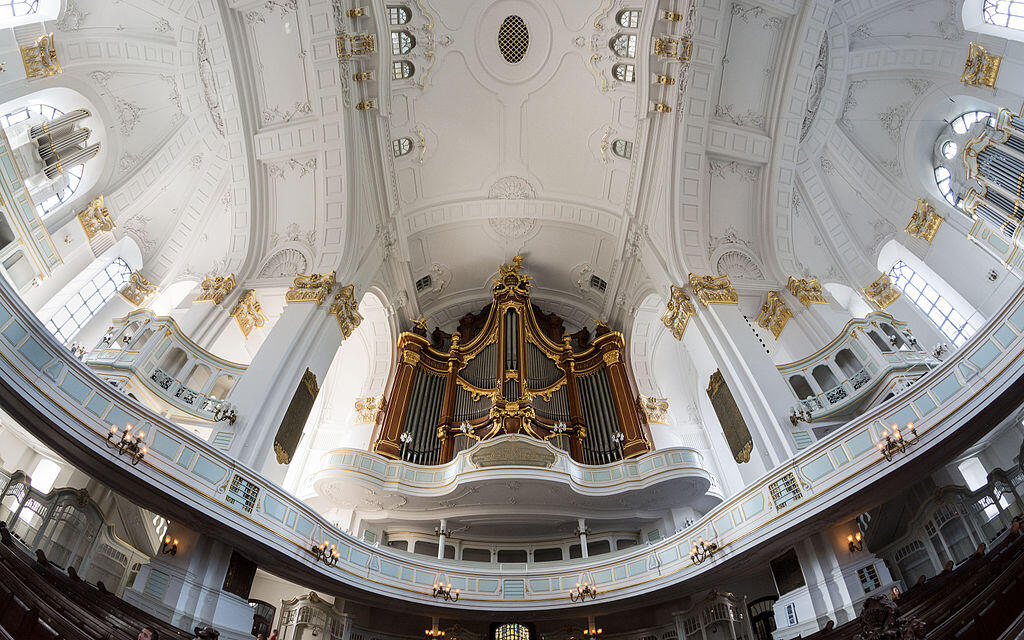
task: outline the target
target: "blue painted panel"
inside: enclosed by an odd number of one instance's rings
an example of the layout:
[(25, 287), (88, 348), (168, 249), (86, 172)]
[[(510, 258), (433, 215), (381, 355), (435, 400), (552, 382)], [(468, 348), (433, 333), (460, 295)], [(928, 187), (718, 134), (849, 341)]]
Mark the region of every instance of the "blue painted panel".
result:
[(178, 451), (181, 443), (176, 440), (171, 438), (161, 431), (155, 431), (153, 443), (150, 447), (150, 450), (170, 460), (173, 460)]
[(980, 369), (984, 369), (994, 360), (1000, 355), (1001, 351), (991, 340), (987, 340), (983, 345), (976, 350), (976, 352), (969, 357), (969, 361)]
[(294, 530), (302, 536), (305, 537), (309, 537), (312, 532), (314, 524), (312, 520), (303, 515), (298, 514)]
[(38, 342), (34, 337), (30, 337), (25, 342), (18, 350), (23, 354), (35, 368), (40, 369), (52, 360), (51, 356)]
[(79, 404), (84, 404), (85, 400), (91, 392), (91, 388), (79, 379), (73, 375), (66, 375), (59, 387), (75, 400)]
[(748, 519), (764, 510), (765, 504), (764, 495), (763, 493), (759, 493), (742, 503), (742, 509), (745, 519)]
[(805, 476), (812, 482), (817, 480), (833, 470), (834, 468), (831, 460), (827, 454), (823, 454), (807, 464), (802, 466), (801, 470)]
[(961, 384), (954, 374), (950, 373), (947, 377), (940, 381), (932, 387), (932, 392), (940, 403), (947, 400), (963, 386)]
[(13, 345), (17, 345), (28, 332), (15, 322), (9, 325), (3, 332), (4, 337)]
[(866, 452), (875, 448), (874, 442), (869, 431), (865, 430), (845, 441), (848, 448), (854, 458), (858, 457)]
[(935, 409), (937, 405), (928, 394), (925, 394), (915, 400), (914, 403), (920, 415), (925, 416)]
[(265, 495), (263, 502), (263, 512), (269, 517), (283, 523), (283, 521), (287, 511), (286, 505), (270, 495)]
[(1017, 334), (1012, 329), (1009, 325), (1005, 324), (994, 333), (995, 338), (1004, 348), (1009, 346), (1016, 338)]
[(193, 467), (193, 472), (201, 478), (205, 479), (212, 484), (216, 484), (224, 478), (226, 474), (226, 468), (214, 462), (201, 454)]

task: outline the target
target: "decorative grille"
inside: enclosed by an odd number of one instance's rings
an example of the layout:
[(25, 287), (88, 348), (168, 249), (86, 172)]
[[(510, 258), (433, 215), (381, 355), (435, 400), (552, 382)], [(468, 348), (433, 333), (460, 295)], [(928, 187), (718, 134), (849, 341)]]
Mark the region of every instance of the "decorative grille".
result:
[(525, 23), (521, 17), (516, 15), (509, 15), (503, 22), (498, 33), (498, 46), (505, 60), (511, 64), (515, 64), (521, 61), (525, 55), (529, 46), (529, 32)]

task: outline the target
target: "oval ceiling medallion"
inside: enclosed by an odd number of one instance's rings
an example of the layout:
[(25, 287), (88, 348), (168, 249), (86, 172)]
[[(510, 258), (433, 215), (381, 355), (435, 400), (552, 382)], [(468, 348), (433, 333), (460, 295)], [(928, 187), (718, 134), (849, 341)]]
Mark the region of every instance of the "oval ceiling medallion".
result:
[(498, 46), (505, 60), (512, 64), (519, 63), (524, 57), (529, 46), (529, 32), (525, 23), (519, 15), (510, 15), (504, 19), (498, 32)]

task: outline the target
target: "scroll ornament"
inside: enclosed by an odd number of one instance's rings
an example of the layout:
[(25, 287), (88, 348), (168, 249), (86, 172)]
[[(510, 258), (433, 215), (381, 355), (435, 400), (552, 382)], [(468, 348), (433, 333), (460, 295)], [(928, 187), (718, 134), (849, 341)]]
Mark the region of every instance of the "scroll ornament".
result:
[(913, 213), (909, 223), (905, 229), (907, 233), (913, 237), (919, 238), (931, 243), (940, 226), (944, 219), (936, 213), (933, 206), (924, 199), (918, 199), (917, 206)]
[(255, 294), (255, 290), (249, 288), (240, 298), (229, 315), (234, 318), (246, 339), (254, 329), (265, 325), (267, 318), (263, 313), (260, 304), (257, 300)]
[(765, 302), (761, 309), (759, 314), (756, 319), (759, 326), (770, 330), (777, 340), (788, 321), (793, 316), (792, 312), (777, 292), (771, 291), (768, 294)]
[(697, 313), (692, 301), (680, 286), (670, 285), (670, 298), (666, 306), (666, 312), (661, 319), (663, 323), (670, 331), (673, 337), (678, 340), (682, 339), (684, 331), (689, 319)]
[(236, 279), (235, 274), (230, 274), (226, 276), (210, 276), (205, 278), (200, 284), (201, 293), (193, 302), (211, 302), (215, 305), (220, 304), (233, 290), (236, 285)]
[(822, 286), (817, 278), (813, 278), (801, 279), (790, 276), (787, 283), (787, 288), (794, 297), (807, 308), (812, 304), (829, 304), (822, 291)]
[(286, 293), (285, 298), (288, 303), (313, 301), (321, 306), (336, 284), (336, 271), (325, 274), (297, 274), (293, 280), (293, 284)]
[(996, 81), (1001, 63), (1002, 57), (989, 54), (985, 48), (970, 41), (968, 53), (960, 80), (964, 84), (972, 86), (982, 86), (993, 88)]
[(669, 408), (668, 399), (648, 396), (641, 394), (638, 397), (638, 402), (649, 423), (667, 424), (667, 416)]
[(130, 274), (128, 281), (118, 292), (124, 299), (137, 307), (143, 307), (158, 290), (159, 288), (146, 279), (140, 272), (136, 271)]
[(345, 286), (336, 294), (329, 310), (330, 315), (335, 316), (344, 339), (347, 339), (359, 325), (363, 319), (363, 317), (358, 310), (359, 305), (354, 296), (354, 284), (350, 284)]
[(734, 304), (738, 303), (738, 295), (727, 274), (717, 277), (709, 275), (701, 276), (691, 273), (689, 277), (689, 284), (693, 293), (706, 308), (711, 304), (730, 303)]
[(374, 424), (386, 408), (386, 401), (383, 395), (369, 397), (357, 398), (354, 405), (356, 412), (356, 417), (355, 424)]
[(876, 280), (866, 287), (862, 288), (862, 292), (868, 300), (880, 309), (884, 309), (891, 304), (902, 295), (902, 292), (893, 285), (891, 277), (886, 273), (882, 273)]
[(112, 231), (116, 225), (110, 217), (104, 201), (104, 197), (100, 195), (88, 204), (86, 209), (79, 213), (77, 217), (85, 233), (88, 240), (92, 240), (98, 234)]

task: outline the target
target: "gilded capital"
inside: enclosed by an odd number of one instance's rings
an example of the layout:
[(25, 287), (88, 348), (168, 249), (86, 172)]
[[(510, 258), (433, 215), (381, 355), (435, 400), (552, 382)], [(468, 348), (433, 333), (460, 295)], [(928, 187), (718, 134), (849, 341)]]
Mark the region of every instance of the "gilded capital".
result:
[(81, 212), (76, 216), (80, 223), (86, 235), (87, 239), (91, 240), (98, 234), (112, 231), (116, 225), (110, 217), (105, 204), (103, 195), (99, 195)]
[(140, 272), (136, 271), (130, 274), (128, 281), (118, 292), (123, 298), (132, 304), (137, 307), (144, 307), (145, 305), (158, 290), (160, 288), (150, 283)]
[(216, 305), (221, 303), (231, 292), (236, 287), (236, 278), (234, 273), (227, 276), (210, 276), (205, 278), (200, 284), (201, 291), (198, 297), (194, 299), (194, 302), (211, 302)]
[(49, 33), (38, 37), (34, 44), (20, 47), (23, 63), (27, 78), (47, 77), (63, 73), (57, 58), (53, 33)]
[(663, 323), (670, 331), (674, 338), (681, 340), (689, 319), (696, 314), (696, 309), (690, 298), (684, 291), (682, 287), (670, 285), (670, 297), (666, 307), (666, 311), (661, 319)]
[(729, 303), (734, 304), (738, 303), (738, 294), (732, 285), (728, 275), (714, 277), (710, 275), (701, 276), (691, 273), (689, 277), (689, 284), (693, 293), (706, 308), (711, 304)]
[(251, 289), (244, 292), (232, 310), (230, 316), (234, 318), (246, 339), (254, 329), (265, 325), (267, 318), (263, 313), (260, 304), (256, 298), (255, 290)]
[(647, 418), (647, 422), (652, 423), (667, 424), (669, 405), (667, 398), (660, 398), (647, 396), (640, 394), (638, 397), (638, 403)]
[(861, 290), (868, 300), (880, 309), (884, 309), (897, 299), (902, 295), (901, 291), (893, 285), (891, 278), (887, 273), (883, 273), (875, 281)]
[(777, 292), (770, 291), (756, 319), (759, 326), (770, 330), (777, 340), (788, 321), (793, 316), (792, 312)]
[(932, 205), (924, 199), (918, 199), (917, 206), (913, 213), (909, 223), (905, 229), (909, 235), (925, 240), (930, 244), (944, 219), (936, 213)]
[(828, 304), (828, 300), (824, 296), (819, 280), (815, 278), (801, 279), (790, 276), (787, 283), (787, 288), (793, 296), (797, 298), (799, 302), (808, 308), (812, 303), (821, 304)]
[(1002, 57), (989, 54), (985, 48), (970, 41), (968, 53), (960, 80), (964, 84), (972, 86), (982, 86), (993, 88), (996, 81), (1001, 63)]
[(386, 407), (386, 401), (383, 395), (379, 396), (356, 398), (354, 405), (356, 412), (356, 417), (355, 424), (371, 424), (375, 423)]
[(316, 302), (318, 306), (324, 302), (336, 283), (336, 271), (325, 274), (297, 274), (293, 280), (293, 284), (286, 293), (285, 298), (287, 302)]
[(349, 284), (341, 288), (339, 292), (336, 294), (329, 310), (330, 315), (335, 316), (344, 339), (347, 339), (364, 318), (358, 311), (359, 304), (355, 297), (353, 284)]

